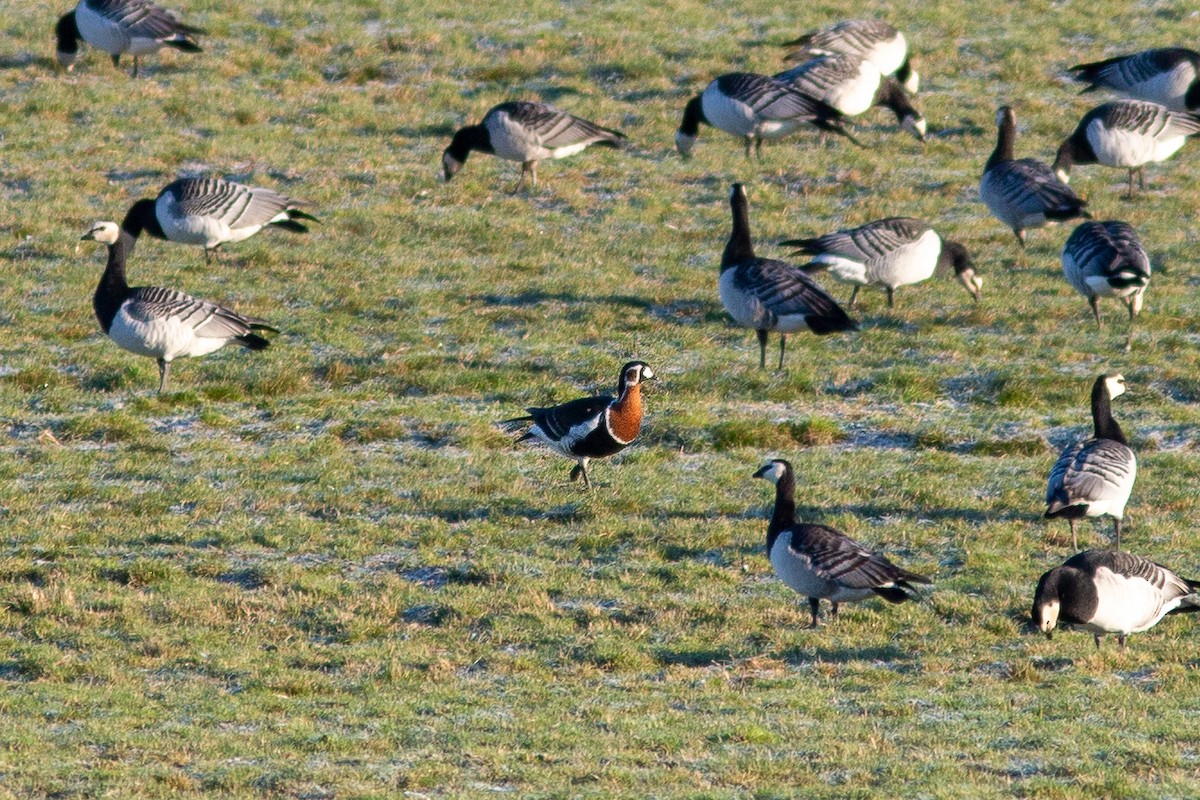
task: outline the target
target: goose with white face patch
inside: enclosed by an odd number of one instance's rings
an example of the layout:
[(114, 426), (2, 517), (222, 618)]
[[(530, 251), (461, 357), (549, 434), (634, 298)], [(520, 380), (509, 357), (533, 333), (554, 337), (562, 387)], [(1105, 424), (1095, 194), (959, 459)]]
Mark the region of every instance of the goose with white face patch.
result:
[(1094, 434), (1093, 438), (1072, 444), (1063, 450), (1051, 471), (1047, 488), (1045, 518), (1066, 518), (1070, 526), (1073, 549), (1078, 549), (1076, 526), (1077, 520), (1087, 517), (1111, 516), (1114, 521), (1115, 548), (1119, 551), (1123, 514), (1136, 478), (1136, 458), (1123, 432), (1111, 414), (1111, 401), (1126, 391), (1124, 377), (1120, 375), (1101, 375), (1094, 383), (1091, 399)]
[(203, 246), (207, 263), (214, 256), (219, 262), (221, 245), (243, 241), (269, 226), (281, 228), (297, 233), (306, 233), (308, 228), (302, 221), (319, 221), (301, 209), (305, 204), (268, 188), (249, 186), (217, 178), (194, 177), (176, 180), (165, 187), (154, 200), (144, 198), (132, 204), (120, 226), (135, 238), (142, 233), (178, 243)]
[(840, 53), (861, 56), (874, 64), (882, 75), (895, 77), (907, 91), (915, 94), (919, 92), (920, 79), (910, 60), (907, 42), (903, 34), (890, 24), (882, 20), (848, 20), (811, 32), (784, 44), (785, 47), (800, 47), (798, 51), (789, 54), (788, 59), (809, 58), (813, 56)]
[(1116, 633), (1120, 649), (1124, 651), (1127, 634), (1148, 630), (1168, 614), (1200, 612), (1200, 582), (1183, 578), (1164, 566), (1132, 554), (1101, 550), (1089, 550), (1074, 555), (1061, 565), (1043, 574), (1038, 583), (1031, 613), (1032, 625), (1049, 638), (1059, 622), (1079, 625), (1093, 633), (1097, 650), (1103, 635)]
[(619, 376), (616, 396), (604, 395), (579, 399), (555, 406), (526, 408), (529, 415), (501, 421), (500, 426), (513, 431), (524, 428), (526, 423), (532, 423), (516, 441), (539, 440), (557, 452), (578, 462), (569, 475), (572, 482), (582, 475), (585, 488), (592, 488), (587, 466), (591, 459), (606, 457), (619, 452), (632, 443), (640, 433), (643, 416), (642, 383), (657, 377), (649, 365), (641, 361), (630, 361), (623, 366)]
[(1158, 103), (1174, 111), (1200, 112), (1200, 53), (1190, 49), (1179, 47), (1153, 49), (1070, 67), (1076, 81), (1091, 84), (1080, 93), (1107, 88), (1132, 98)]
[(779, 370), (783, 369), (787, 333), (807, 328), (820, 335), (857, 329), (857, 325), (832, 297), (796, 266), (782, 261), (759, 258), (755, 254), (750, 233), (747, 195), (741, 183), (731, 186), (730, 201), (732, 216), (732, 232), (722, 255), (718, 288), (724, 307), (738, 324), (756, 330), (760, 347), (760, 368), (764, 368), (768, 331), (780, 332)]
[(1087, 299), (1099, 328), (1101, 324), (1098, 303), (1099, 297), (1117, 297), (1126, 305), (1129, 313), (1129, 330), (1124, 352), (1130, 352), (1135, 318), (1142, 308), (1144, 292), (1150, 280), (1151, 268), (1149, 257), (1131, 225), (1120, 221), (1092, 222), (1080, 224), (1065, 244), (1062, 254), (1063, 273), (1068, 283)]
[(992, 215), (1012, 229), (1023, 250), (1026, 244), (1026, 231), (1053, 222), (1091, 216), (1084, 208), (1087, 204), (1045, 163), (1032, 159), (1014, 159), (1014, 148), (1016, 129), (1015, 113), (1009, 106), (1003, 106), (997, 110), (996, 120), (998, 135), (996, 147), (985, 166), (980, 185), (980, 196)]
[(771, 481), (776, 487), (775, 503), (766, 538), (767, 555), (776, 573), (789, 587), (808, 598), (812, 617), (811, 627), (818, 627), (820, 598), (832, 603), (832, 617), (836, 620), (840, 603), (861, 600), (877, 596), (895, 604), (918, 597), (914, 584), (933, 584), (930, 579), (899, 568), (882, 555), (868, 549), (836, 529), (822, 525), (797, 522), (795, 518), (795, 476), (791, 463), (777, 458), (769, 462), (755, 473), (754, 477)]
[(115, 67), (123, 54), (133, 55), (134, 64), (132, 76), (137, 78), (140, 56), (156, 52), (165, 46), (184, 52), (196, 53), (202, 50), (193, 37), (206, 33), (201, 29), (181, 23), (173, 12), (163, 9), (148, 0), (80, 0), (75, 9), (62, 16), (56, 26), (57, 58), (60, 65), (70, 71), (79, 56), (79, 40), (85, 41), (91, 46), (109, 53)]
[(1099, 164), (1128, 170), (1128, 198), (1134, 197), (1134, 175), (1138, 176), (1140, 189), (1145, 189), (1144, 165), (1165, 160), (1179, 150), (1189, 138), (1200, 134), (1200, 116), (1182, 112), (1176, 112), (1156, 103), (1137, 100), (1122, 100), (1104, 104), (1091, 110), (1081, 119), (1074, 132), (1064, 140), (1058, 151), (1053, 167), (1060, 180), (1067, 182), (1072, 165)]
[(887, 292), (888, 308), (893, 307), (896, 288), (926, 280), (940, 267), (952, 267), (959, 282), (978, 302), (983, 281), (975, 272), (974, 264), (965, 246), (957, 242), (942, 239), (927, 222), (907, 217), (894, 217), (874, 221), (855, 228), (836, 231), (816, 238), (786, 240), (779, 246), (800, 248), (793, 255), (808, 255), (813, 261), (802, 268), (806, 274), (827, 270), (839, 281), (856, 284), (847, 305), (854, 309), (859, 288), (869, 285), (881, 286)]
[(675, 140), (678, 152), (685, 158), (691, 157), (701, 124), (706, 124), (744, 140), (746, 158), (753, 152), (760, 157), (763, 140), (780, 138), (797, 130), (805, 124), (843, 136), (858, 144), (857, 140), (842, 126), (844, 115), (833, 107), (790, 86), (785, 82), (768, 76), (750, 73), (730, 73), (719, 77), (710, 83), (703, 92), (690, 100), (686, 106)]
[(457, 131), (442, 156), (444, 180), (450, 181), (464, 165), (471, 151), (494, 154), (501, 159), (522, 163), (521, 175), (511, 192), (516, 193), (529, 173), (533, 189), (537, 187), (537, 165), (540, 160), (564, 158), (576, 154), (593, 145), (614, 148), (622, 147), (626, 138), (624, 134), (562, 111), (545, 103), (528, 101), (505, 102), (490, 109), (480, 124), (463, 127)]
[(97, 222), (81, 239), (97, 241), (108, 246), (108, 261), (93, 298), (94, 312), (105, 334), (125, 350), (140, 355), (155, 358), (160, 372), (159, 394), (166, 390), (171, 362), (176, 358), (209, 354), (231, 342), (236, 342), (251, 350), (263, 350), (271, 343), (258, 332), (279, 332), (263, 320), (242, 315), (231, 309), (192, 297), (176, 290), (151, 286), (130, 287), (126, 281), (125, 264), (136, 243), (135, 237), (112, 222)]
[(894, 113), (900, 126), (924, 143), (927, 123), (898, 81), (889, 76), (883, 76), (875, 65), (861, 56), (841, 53), (819, 56), (774, 76), (806, 94), (828, 104), (849, 117), (857, 116), (876, 106), (888, 108)]

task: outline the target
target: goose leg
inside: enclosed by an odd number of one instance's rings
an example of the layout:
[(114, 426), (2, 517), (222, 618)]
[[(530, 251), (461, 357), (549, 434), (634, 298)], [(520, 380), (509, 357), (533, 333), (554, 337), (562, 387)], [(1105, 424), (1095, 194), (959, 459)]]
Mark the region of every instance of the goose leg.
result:
[(510, 191), (510, 194), (516, 194), (522, 186), (529, 168), (529, 162), (522, 162), (522, 170), (517, 182)]
[(1097, 651), (1099, 651), (1101, 646), (1101, 634), (1094, 634), (1094, 640)]
[(853, 290), (848, 302), (848, 307), (852, 309), (857, 308), (856, 301), (860, 286), (856, 285)]
[(808, 600), (810, 607), (812, 619), (809, 627), (814, 629), (818, 627), (819, 611), (819, 599), (815, 597), (809, 597)]
[(839, 604), (831, 601), (831, 620), (835, 620), (838, 618), (839, 608)]
[(1116, 546), (1116, 550), (1120, 552), (1120, 544), (1122, 520), (1119, 518), (1114, 517), (1114, 526)]
[(745, 151), (745, 157), (749, 160), (751, 157), (752, 151), (754, 144), (754, 136), (747, 136), (744, 143)]
[(533, 190), (537, 190), (537, 160), (530, 162), (531, 186)]
[(1026, 247), (1026, 235), (1024, 229), (1020, 229), (1014, 228), (1013, 231), (1019, 242), (1021, 248), (1023, 251)]
[(1088, 298), (1089, 305), (1091, 306), (1098, 328), (1102, 327), (1098, 305), (1098, 296), (1093, 295)]
[(1129, 313), (1129, 329), (1127, 339), (1124, 350), (1128, 354), (1131, 350), (1132, 341), (1134, 330), (1134, 324), (1136, 313), (1133, 298), (1128, 298), (1127, 306)]
[(158, 393), (161, 394), (165, 391), (167, 385), (170, 365), (171, 363), (160, 357), (157, 361), (160, 373), (160, 383), (158, 389)]
[(577, 464), (572, 470), (570, 474), (570, 480), (574, 481), (582, 475), (584, 484), (585, 489), (591, 489), (591, 485), (590, 478), (587, 471), (587, 466), (589, 459), (586, 457), (580, 457)]
[(1134, 197), (1134, 175), (1136, 170), (1131, 168), (1128, 172), (1128, 186), (1126, 199), (1132, 200)]
[(1073, 550), (1078, 552), (1076, 520), (1073, 518), (1068, 519), (1072, 537)]
[(1121, 653), (1125, 653), (1126, 643), (1126, 637), (1124, 633), (1119, 633), (1118, 638), (1119, 648)]
[(768, 332), (764, 328), (756, 331), (758, 340), (760, 347), (760, 369), (765, 369), (765, 353), (766, 349)]
[(763, 142), (762, 138), (758, 138), (755, 142), (755, 154), (758, 160), (761, 161), (762, 157), (761, 153)]
[(111, 54), (110, 58), (114, 67), (115, 68), (119, 68), (120, 54)]
[(136, 55), (133, 57), (134, 64), (132, 76), (134, 78), (138, 77), (140, 61), (140, 57)]
[(887, 304), (889, 309), (894, 308), (894, 287), (886, 287), (887, 299)]
[(786, 342), (786, 334), (780, 333), (780, 349), (778, 370), (782, 371), (784, 367), (784, 358)]

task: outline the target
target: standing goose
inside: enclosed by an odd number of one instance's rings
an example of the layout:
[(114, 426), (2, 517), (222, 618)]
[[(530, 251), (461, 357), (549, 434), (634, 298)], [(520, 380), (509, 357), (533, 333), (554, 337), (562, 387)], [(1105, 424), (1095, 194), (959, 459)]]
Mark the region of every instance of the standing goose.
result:
[(865, 285), (883, 286), (887, 294), (889, 308), (893, 307), (895, 288), (927, 280), (938, 267), (952, 266), (957, 279), (978, 302), (983, 279), (976, 275), (970, 255), (963, 244), (941, 238), (928, 223), (908, 217), (894, 217), (874, 221), (856, 228), (841, 230), (815, 238), (786, 240), (780, 246), (800, 248), (794, 255), (809, 255), (813, 262), (802, 268), (806, 274), (828, 269), (837, 280), (855, 284), (848, 306), (854, 308), (859, 289)]
[(616, 397), (604, 395), (579, 399), (555, 406), (527, 408), (529, 415), (502, 421), (500, 425), (513, 430), (522, 428), (526, 422), (534, 423), (515, 441), (540, 440), (557, 452), (578, 462), (569, 475), (572, 482), (582, 475), (585, 488), (592, 488), (587, 468), (590, 459), (609, 456), (621, 451), (635, 440), (640, 431), (643, 414), (641, 387), (643, 381), (654, 379), (656, 375), (644, 361), (630, 361), (623, 366), (619, 375)]
[(926, 122), (899, 82), (890, 76), (884, 77), (873, 63), (859, 55), (840, 53), (819, 56), (774, 76), (806, 94), (828, 104), (848, 117), (859, 116), (874, 106), (888, 107), (895, 115), (900, 126), (921, 141), (925, 140)]
[(105, 334), (121, 347), (136, 354), (156, 358), (160, 373), (159, 394), (166, 390), (171, 361), (178, 357), (207, 355), (234, 340), (251, 350), (263, 350), (271, 343), (256, 332), (260, 331), (279, 332), (261, 319), (244, 316), (228, 308), (192, 297), (176, 290), (151, 286), (129, 287), (125, 274), (126, 261), (136, 244), (136, 236), (110, 222), (97, 222), (81, 239), (97, 241), (108, 246), (108, 261), (93, 298), (94, 311)]
[(1072, 444), (1063, 450), (1051, 471), (1047, 489), (1045, 518), (1066, 518), (1070, 525), (1073, 549), (1078, 549), (1076, 523), (1079, 518), (1110, 515), (1114, 521), (1115, 547), (1119, 550), (1123, 514), (1136, 478), (1136, 459), (1120, 427), (1111, 415), (1111, 401), (1125, 392), (1125, 379), (1120, 375), (1100, 375), (1093, 387), (1091, 401), (1094, 430), (1094, 438)]
[(1129, 352), (1131, 348), (1134, 319), (1142, 306), (1144, 292), (1150, 280), (1151, 266), (1149, 258), (1131, 225), (1120, 221), (1086, 222), (1078, 226), (1067, 241), (1062, 252), (1062, 265), (1065, 278), (1080, 294), (1087, 298), (1099, 328), (1100, 324), (1098, 301), (1099, 296), (1112, 296), (1120, 298), (1128, 308), (1130, 325), (1125, 351)]
[(1145, 631), (1157, 624), (1167, 614), (1200, 612), (1200, 582), (1183, 578), (1169, 569), (1147, 559), (1130, 554), (1103, 550), (1089, 550), (1075, 554), (1061, 565), (1043, 574), (1038, 583), (1031, 614), (1032, 624), (1049, 638), (1059, 621), (1078, 624), (1093, 633), (1097, 650), (1104, 633), (1116, 633), (1122, 652), (1129, 633)]
[(580, 152), (592, 145), (616, 148), (623, 146), (625, 135), (562, 111), (546, 103), (527, 101), (501, 103), (489, 110), (480, 124), (463, 127), (457, 131), (442, 156), (444, 179), (449, 182), (462, 167), (472, 150), (493, 154), (503, 159), (522, 163), (521, 176), (511, 192), (516, 193), (528, 173), (531, 177), (532, 187), (537, 187), (537, 163), (542, 160), (563, 158)]
[(1102, 87), (1111, 89), (1133, 98), (1158, 103), (1174, 111), (1200, 111), (1200, 52), (1180, 47), (1154, 49), (1071, 67), (1076, 81), (1090, 84), (1082, 93), (1090, 92)]
[(173, 12), (163, 9), (148, 0), (80, 0), (75, 9), (62, 16), (56, 26), (58, 63), (69, 71), (77, 60), (80, 40), (109, 53), (114, 66), (119, 66), (121, 54), (132, 54), (134, 62), (132, 76), (137, 78), (140, 56), (156, 52), (165, 45), (189, 54), (203, 51), (193, 37), (206, 33), (201, 29), (181, 23)]
[(732, 232), (722, 255), (719, 282), (719, 295), (726, 310), (739, 325), (755, 329), (760, 347), (760, 368), (764, 368), (768, 331), (780, 332), (779, 370), (783, 369), (787, 333), (807, 327), (818, 335), (857, 329), (857, 325), (833, 299), (799, 268), (782, 261), (759, 258), (755, 254), (750, 233), (747, 196), (742, 184), (733, 184), (731, 190)]
[(1026, 243), (1026, 230), (1042, 226), (1050, 222), (1091, 216), (1083, 209), (1087, 205), (1048, 165), (1033, 159), (1014, 159), (1015, 115), (1011, 107), (1003, 106), (997, 112), (998, 139), (996, 147), (985, 166), (980, 185), (980, 196), (992, 215), (1012, 229), (1023, 249)]
[(919, 74), (912, 68), (905, 36), (890, 24), (881, 20), (848, 20), (804, 35), (783, 45), (787, 47), (801, 47), (798, 51), (789, 54), (788, 58), (793, 59), (836, 53), (844, 53), (861, 56), (872, 62), (883, 75), (894, 75), (907, 91), (916, 94), (919, 90)]
[(792, 87), (785, 82), (768, 76), (750, 73), (730, 73), (719, 77), (710, 83), (703, 93), (691, 99), (686, 106), (681, 123), (675, 137), (677, 150), (685, 158), (690, 157), (695, 145), (701, 122), (744, 139), (746, 158), (750, 157), (752, 149), (761, 157), (762, 140), (784, 137), (807, 123), (820, 129), (844, 136), (859, 143), (842, 125), (843, 115), (836, 109)]
[(238, 242), (248, 238), (268, 225), (304, 234), (309, 230), (300, 220), (319, 221), (300, 209), (304, 204), (268, 188), (253, 187), (217, 178), (196, 177), (176, 180), (164, 188), (155, 200), (143, 199), (136, 202), (128, 211), (122, 225), (123, 229), (147, 233), (155, 237), (183, 244), (200, 245), (205, 249), (206, 264), (214, 255), (220, 261), (219, 248), (227, 242)]
[(918, 597), (913, 583), (931, 585), (931, 579), (900, 569), (883, 556), (868, 549), (836, 529), (822, 525), (797, 522), (795, 518), (795, 476), (789, 461), (776, 459), (769, 462), (753, 475), (774, 482), (776, 489), (775, 505), (767, 533), (766, 547), (768, 557), (777, 575), (792, 589), (808, 597), (812, 618), (811, 627), (818, 627), (820, 598), (828, 599), (832, 605), (832, 617), (836, 620), (840, 603), (878, 596), (892, 603), (899, 603)]
[(1183, 146), (1187, 139), (1200, 133), (1200, 116), (1182, 112), (1174, 112), (1159, 104), (1140, 100), (1121, 100), (1104, 104), (1089, 111), (1080, 121), (1075, 130), (1060, 146), (1053, 167), (1059, 178), (1065, 182), (1069, 179), (1070, 168), (1074, 165), (1100, 164), (1106, 166), (1128, 169), (1128, 199), (1134, 196), (1134, 174), (1138, 175), (1140, 189), (1145, 189), (1144, 164), (1166, 160)]

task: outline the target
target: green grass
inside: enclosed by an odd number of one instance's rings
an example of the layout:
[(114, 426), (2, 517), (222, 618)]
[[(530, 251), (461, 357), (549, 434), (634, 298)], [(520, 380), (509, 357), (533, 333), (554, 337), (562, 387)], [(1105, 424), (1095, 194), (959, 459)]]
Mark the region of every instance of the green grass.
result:
[[(1123, 371), (1131, 389), (1115, 408), (1142, 461), (1126, 532), (1128, 548), (1196, 577), (1198, 364), (1194, 144), (1149, 173), (1149, 192), (1124, 202), (1124, 174), (1092, 166), (1072, 176), (1097, 216), (1133, 222), (1157, 266), (1131, 354), (1125, 356), (1123, 311), (1110, 303), (1097, 336), (1086, 304), (1060, 278), (1058, 254), (1070, 226), (1033, 231), (1025, 255), (976, 199), (998, 103), (1017, 107), (1019, 155), (1046, 158), (1100, 94), (1081, 98), (1062, 80), (1066, 65), (1144, 46), (1190, 43), (1195, 31), (1187, 4), (924, 4), (637, 3), (400, 4), (381, 14), (376, 3), (167, 3), (210, 32), (204, 54), (149, 57), (135, 83), (90, 50), (71, 76), (53, 71), (52, 22), (66, 7), (37, 1), (6, 18), (0, 52), (0, 526), (0, 797), (695, 797), (1188, 797), (1200, 791), (1194, 720), (1200, 697), (1195, 623), (1179, 618), (1097, 653), (1084, 632), (1036, 638), (1025, 625), (1036, 577), (1069, 553), (1068, 529), (1039, 519), (1045, 478), (1058, 447), (1089, 430), (1089, 383), (1101, 371)], [(322, 221), (307, 237), (274, 230), (228, 248), (224, 265), (204, 267), (201, 251), (144, 239), (130, 265), (132, 281), (172, 285), (268, 318), (284, 330), (268, 351), (176, 361), (170, 394), (157, 398), (154, 362), (122, 352), (98, 332), (89, 302), (104, 256), (77, 241), (93, 220), (115, 218), (183, 171), (203, 171), (276, 187), (308, 201)], [(897, 213), (923, 217), (970, 248), (986, 281), (981, 305), (944, 277), (898, 291), (896, 310), (865, 289), (859, 335), (791, 338), (786, 373), (760, 372), (753, 333), (731, 326), (716, 297), (717, 262), (728, 232), (727, 185), (746, 182), (759, 252), (780, 255), (773, 243)], [(891, 17), (914, 43), (932, 137), (924, 149), (875, 111), (855, 127), (868, 150), (802, 133), (746, 163), (739, 142), (706, 128), (689, 163), (672, 153), (683, 103), (721, 71), (782, 69), (777, 42), (848, 15)], [(774, 578), (762, 552), (771, 487), (749, 477), (769, 457), (788, 457), (799, 469), (801, 515), (835, 525), (937, 581), (923, 604), (848, 606), (836, 626), (807, 631), (807, 605)], [(628, 133), (633, 146), (544, 164), (538, 192), (507, 196), (518, 167), (476, 154), (450, 185), (438, 182), (439, 156), (453, 130), (509, 97), (543, 98)], [(644, 358), (658, 373), (641, 442), (593, 468), (595, 492), (566, 483), (570, 463), (544, 450), (516, 446), (492, 424), (531, 406), (610, 389), (628, 357)], [(1107, 523), (1081, 528), (1086, 544), (1107, 543)]]

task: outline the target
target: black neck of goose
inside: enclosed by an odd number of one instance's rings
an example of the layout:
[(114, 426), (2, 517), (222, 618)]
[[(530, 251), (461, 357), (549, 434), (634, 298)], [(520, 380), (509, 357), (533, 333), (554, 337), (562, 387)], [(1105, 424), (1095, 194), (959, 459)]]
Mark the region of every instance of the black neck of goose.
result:
[(1111, 401), (1105, 379), (1101, 376), (1094, 385), (1091, 399), (1095, 438), (1112, 440), (1129, 445), (1119, 425), (1112, 416), (1111, 409)]
[(767, 548), (769, 552), (779, 534), (790, 527), (795, 523), (795, 481), (793, 472), (790, 468), (785, 470), (783, 474), (776, 483), (776, 498), (772, 517), (768, 527), (767, 538)]
[(465, 127), (456, 132), (446, 152), (458, 162), (464, 163), (472, 150), (490, 154), (495, 153), (487, 129), (484, 125), (480, 124)]
[(876, 94), (874, 105), (888, 108), (895, 114), (898, 122), (902, 122), (906, 116), (920, 117), (904, 89), (898, 81), (890, 77), (884, 77), (880, 84)]
[(896, 79), (903, 84), (907, 83), (912, 74), (911, 60), (907, 55), (904, 61), (894, 74)]
[(950, 240), (943, 240), (941, 251), (939, 255), (937, 266), (941, 268), (948, 266), (952, 267), (956, 276), (968, 269), (973, 269), (973, 263), (965, 246), (960, 243)]
[(108, 332), (121, 305), (128, 297), (130, 292), (125, 273), (126, 260), (133, 251), (136, 239), (123, 230), (119, 236), (117, 242), (108, 246), (108, 261), (93, 298), (94, 311), (104, 331)]
[(155, 211), (155, 201), (150, 199), (140, 199), (130, 208), (121, 224), (122, 231), (127, 233), (135, 240), (144, 232), (160, 239), (167, 238), (157, 218)]
[(1068, 173), (1074, 164), (1089, 164), (1096, 163), (1096, 157), (1085, 135), (1081, 137), (1074, 134), (1063, 141), (1057, 152), (1052, 167), (1055, 172), (1062, 171)]
[(1185, 107), (1193, 114), (1200, 109), (1200, 80), (1194, 80), (1186, 92), (1184, 98)]
[(59, 53), (75, 55), (78, 51), (78, 42), (81, 38), (77, 25), (74, 11), (72, 10), (61, 17), (56, 26), (57, 49)]
[(704, 114), (701, 95), (697, 95), (689, 101), (685, 108), (682, 120), (678, 131), (690, 137), (697, 137), (699, 130), (699, 125), (702, 123), (709, 124)]
[(732, 231), (722, 256), (721, 266), (722, 270), (755, 259), (755, 254), (752, 243), (748, 213), (748, 204), (744, 191), (738, 186), (731, 195)]
[(1015, 122), (1011, 116), (1005, 115), (999, 127), (996, 147), (986, 165), (985, 170), (1004, 162), (1013, 160), (1015, 139)]

